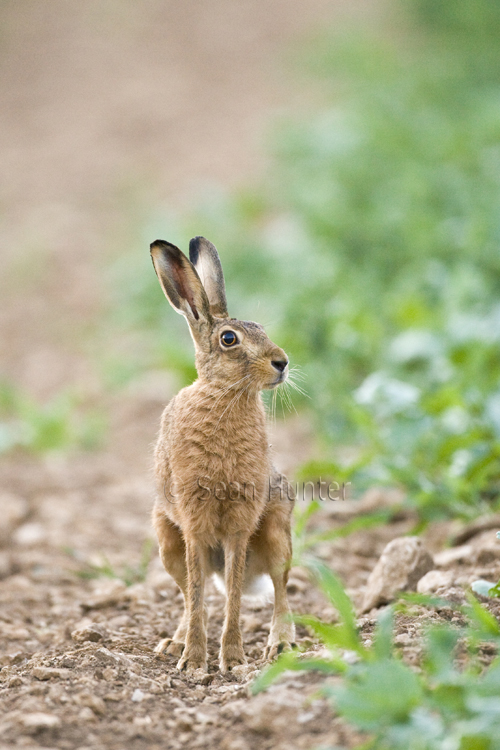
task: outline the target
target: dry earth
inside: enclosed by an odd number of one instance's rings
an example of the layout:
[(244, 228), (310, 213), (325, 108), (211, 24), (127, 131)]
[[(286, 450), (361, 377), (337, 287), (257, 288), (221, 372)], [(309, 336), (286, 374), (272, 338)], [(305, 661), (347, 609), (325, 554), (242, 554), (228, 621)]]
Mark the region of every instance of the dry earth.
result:
[[(151, 503), (150, 483), (145, 472), (136, 473), (111, 455), (83, 456), (56, 461), (31, 461), (19, 455), (1, 468), (3, 512), (0, 595), (1, 654), (0, 659), (0, 747), (67, 748), (151, 748), (218, 747), (233, 750), (272, 748), (355, 747), (360, 738), (344, 725), (315, 693), (319, 687), (318, 677), (290, 674), (263, 695), (251, 696), (248, 684), (263, 665), (261, 657), (269, 627), (272, 605), (251, 600), (244, 603), (242, 618), (245, 648), (251, 666), (247, 675), (220, 674), (217, 665), (218, 640), (222, 623), (223, 599), (209, 586), (209, 671), (197, 680), (176, 671), (174, 657), (154, 655), (153, 649), (159, 639), (173, 632), (182, 607), (181, 597), (153, 551), (148, 563), (141, 568), (141, 551), (150, 535), (148, 509)], [(500, 545), (496, 546), (493, 531), (477, 526), (464, 530), (453, 523), (432, 527), (424, 542), (435, 555), (435, 591), (455, 602), (463, 601), (464, 587), (477, 577), (500, 578)], [(401, 513), (392, 523), (317, 547), (316, 553), (340, 574), (355, 602), (360, 606), (368, 577), (387, 542), (409, 532), (416, 519)], [(446, 607), (438, 611), (423, 610), (399, 618), (396, 641), (409, 663), (417, 664), (422, 653), (418, 638), (431, 619), (460, 621), (461, 615)], [(294, 567), (288, 589), (291, 603), (295, 613), (313, 613), (328, 621), (335, 621), (336, 613), (311, 584), (304, 569)], [(362, 500), (331, 503), (316, 520), (318, 528), (337, 528), (354, 515), (394, 502), (394, 493), (371, 491)], [(375, 608), (358, 620), (366, 643), (370, 640), (377, 615)], [(303, 628), (299, 628), (299, 645), (307, 651), (322, 650)], [(91, 577), (106, 561), (112, 577)], [(461, 544), (443, 551), (444, 540), (454, 538)], [(492, 601), (491, 608), (498, 615), (498, 602)]]
[[(308, 28), (336, 21), (344, 10), (371, 13), (374, 2), (341, 3), (324, 0), (263, 0), (202, 2), (87, 0), (71, 3), (64, 0), (5, 0), (0, 6), (0, 164), (0, 244), (2, 256), (0, 323), (0, 373), (33, 397), (44, 399), (71, 385), (101, 397), (89, 342), (103, 306), (102, 261), (123, 242), (125, 253), (134, 249), (127, 233), (152, 205), (185, 206), (202, 183), (236, 184), (261, 169), (264, 160), (258, 146), (265, 123), (276, 111), (308, 106), (310, 92), (294, 87), (278, 60)], [(0, 469), (0, 747), (93, 749), (220, 747), (229, 750), (355, 746), (359, 738), (339, 721), (316, 694), (317, 678), (288, 676), (264, 695), (250, 697), (248, 676), (220, 675), (216, 667), (223, 599), (210, 588), (209, 674), (199, 683), (175, 671), (175, 660), (152, 653), (159, 638), (172, 633), (180, 613), (181, 598), (159, 563), (154, 546), (141, 566), (151, 532), (149, 516), (152, 499), (150, 453), (162, 407), (171, 394), (167, 382), (159, 387), (146, 383), (105, 399), (112, 423), (108, 445), (102, 452), (37, 458), (18, 453), (1, 458)], [(387, 542), (410, 531), (415, 520), (403, 515), (391, 524), (316, 548), (316, 552), (340, 574), (358, 607), (361, 603), (368, 576)], [(435, 558), (443, 593), (460, 600), (464, 586), (477, 577), (500, 578), (500, 562), (491, 531), (482, 530), (468, 540), (463, 534), (457, 554)], [(289, 471), (315, 449), (307, 427), (293, 420), (273, 437), (279, 467)], [(241, 619), (250, 666), (259, 669), (271, 613), (271, 605), (246, 601)], [(336, 614), (299, 569), (294, 569), (288, 590), (293, 609), (333, 620)], [(400, 620), (397, 641), (411, 663), (419, 661), (418, 635), (429, 618), (457, 616), (447, 609)], [(324, 528), (343, 524), (348, 516), (391, 501), (391, 494), (371, 493), (359, 507), (334, 502), (314, 521)], [(425, 543), (436, 553), (458, 529), (445, 524), (431, 529)], [(364, 638), (370, 639), (377, 612), (371, 611), (359, 620)], [(303, 648), (319, 649), (304, 629), (298, 637)]]

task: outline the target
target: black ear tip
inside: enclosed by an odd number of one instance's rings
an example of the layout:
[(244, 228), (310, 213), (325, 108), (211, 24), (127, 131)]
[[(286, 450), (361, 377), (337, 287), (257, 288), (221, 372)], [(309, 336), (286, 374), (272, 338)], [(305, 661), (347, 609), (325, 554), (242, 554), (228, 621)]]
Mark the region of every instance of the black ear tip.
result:
[(150, 251), (151, 251), (156, 247), (164, 247), (169, 244), (163, 240), (159, 239), (157, 239), (150, 244)]
[(201, 241), (205, 239), (201, 236), (196, 236), (190, 240), (189, 247), (189, 257), (192, 264), (196, 265), (199, 255)]
[(158, 239), (150, 244), (150, 252), (152, 253), (157, 248), (165, 253), (171, 257), (175, 257), (177, 258), (182, 255), (181, 251), (176, 246), (169, 242), (164, 240)]

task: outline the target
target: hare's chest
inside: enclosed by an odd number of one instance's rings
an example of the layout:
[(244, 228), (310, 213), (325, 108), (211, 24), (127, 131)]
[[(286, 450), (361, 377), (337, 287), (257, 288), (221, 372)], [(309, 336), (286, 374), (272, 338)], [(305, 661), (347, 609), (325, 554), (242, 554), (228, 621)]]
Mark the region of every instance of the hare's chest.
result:
[(178, 435), (171, 461), (172, 474), (175, 482), (178, 509), (182, 514), (185, 524), (189, 517), (189, 525), (194, 533), (207, 535), (215, 539), (220, 539), (224, 536), (253, 530), (256, 526), (265, 505), (270, 473), (270, 456), (265, 433), (258, 434), (258, 430), (241, 429), (238, 435), (230, 434), (225, 430), (221, 430), (215, 435), (201, 435), (198, 428)]
[(252, 436), (241, 435), (236, 439), (231, 440), (223, 439), (201, 442), (198, 436), (186, 439), (181, 460), (173, 462), (172, 468), (176, 474), (190, 480), (197, 479), (199, 485), (204, 488), (204, 494), (209, 493), (219, 500), (232, 500), (248, 491), (248, 487), (254, 487), (258, 495), (262, 492), (264, 481), (269, 474), (270, 464), (267, 445), (255, 441)]

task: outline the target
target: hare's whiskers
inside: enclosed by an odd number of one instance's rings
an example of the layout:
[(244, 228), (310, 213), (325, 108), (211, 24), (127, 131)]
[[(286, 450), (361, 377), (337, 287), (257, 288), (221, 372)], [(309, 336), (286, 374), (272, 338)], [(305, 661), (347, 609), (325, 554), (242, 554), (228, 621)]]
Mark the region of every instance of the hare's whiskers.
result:
[[(215, 434), (224, 415), (231, 408), (242, 395), (251, 384), (250, 382), (246, 387), (246, 388), (237, 392), (230, 401), (222, 413), (212, 434)], [(245, 377), (250, 377), (249, 375)]]
[(299, 367), (296, 365), (289, 369), (289, 373), (291, 376), (293, 372), (293, 376), (301, 380), (305, 380), (305, 377), (302, 371)]
[(223, 397), (233, 388), (247, 379), (251, 377), (251, 375), (247, 374), (237, 381), (229, 386), (221, 389), (222, 393), (218, 397), (212, 406), (209, 413), (210, 415), (213, 410), (220, 402)]
[(310, 398), (309, 394), (290, 378), (289, 378), (287, 382), (287, 383), (290, 387), (294, 389), (302, 395), (308, 398)]
[(290, 388), (290, 383), (286, 381), (284, 384), (285, 386), (285, 391), (287, 394), (288, 400), (290, 407), (290, 412), (293, 408), (293, 410), (296, 414), (298, 413), (293, 402), (292, 394)]
[(278, 388), (280, 389), (277, 389), (277, 395), (279, 395), (279, 399), (281, 407), (283, 417), (285, 416), (284, 405), (284, 393), (282, 388)]

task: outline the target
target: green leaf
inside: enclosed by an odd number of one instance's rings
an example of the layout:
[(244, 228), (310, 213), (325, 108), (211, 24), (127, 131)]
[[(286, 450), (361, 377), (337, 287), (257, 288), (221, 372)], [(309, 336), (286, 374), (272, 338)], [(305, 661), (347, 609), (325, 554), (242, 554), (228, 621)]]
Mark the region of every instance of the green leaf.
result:
[(394, 612), (392, 607), (388, 607), (378, 616), (377, 625), (374, 636), (373, 644), (371, 653), (375, 659), (387, 659), (392, 655), (393, 645)]
[(425, 662), (426, 670), (432, 675), (442, 680), (457, 674), (453, 662), (455, 649), (462, 633), (459, 629), (455, 629), (447, 625), (431, 627), (426, 635), (426, 651)]
[(467, 598), (469, 605), (465, 610), (477, 632), (480, 637), (489, 638), (493, 637), (495, 639), (500, 637), (500, 626), (496, 618), (487, 610), (483, 607), (472, 593), (467, 592)]
[(335, 705), (339, 714), (360, 728), (368, 731), (375, 730), (395, 724), (406, 722), (414, 708), (419, 705), (423, 698), (423, 691), (418, 678), (410, 668), (395, 659), (386, 659), (366, 663), (360, 672), (353, 674), (344, 686), (335, 691)]
[(257, 677), (253, 683), (251, 688), (253, 695), (266, 690), (282, 674), (287, 671), (316, 671), (328, 674), (336, 674), (345, 669), (345, 664), (334, 660), (316, 659), (315, 658), (303, 659), (299, 651), (294, 651), (281, 654), (276, 661), (267, 666)]
[(313, 547), (320, 542), (325, 541), (330, 541), (347, 536), (357, 531), (376, 527), (389, 522), (397, 513), (400, 508), (394, 508), (378, 511), (368, 514), (361, 515), (346, 522), (339, 528), (323, 532), (307, 535), (303, 543), (303, 548)]
[(312, 616), (304, 615), (294, 618), (296, 622), (311, 629), (330, 650), (340, 649), (353, 650), (360, 654), (364, 654), (365, 652), (360, 642), (357, 632), (353, 633), (352, 629), (343, 623), (335, 624), (324, 623)]
[(352, 648), (359, 653), (364, 653), (364, 649), (360, 638), (358, 632), (355, 613), (352, 603), (339, 580), (326, 565), (312, 558), (308, 558), (303, 561), (314, 575), (320, 587), (337, 610), (342, 624), (342, 631), (338, 631), (340, 637), (352, 644), (347, 648)]

